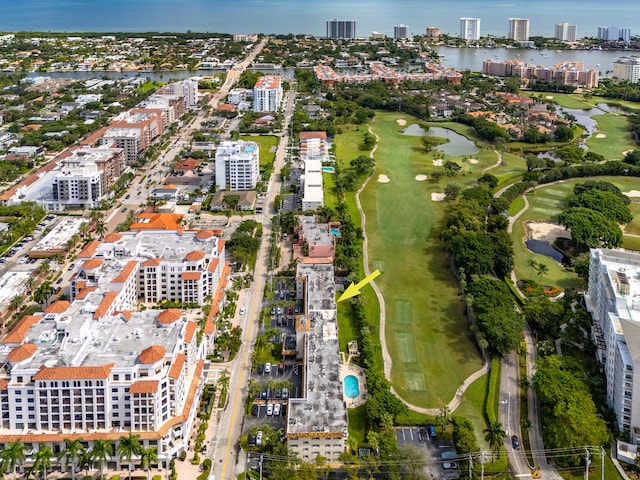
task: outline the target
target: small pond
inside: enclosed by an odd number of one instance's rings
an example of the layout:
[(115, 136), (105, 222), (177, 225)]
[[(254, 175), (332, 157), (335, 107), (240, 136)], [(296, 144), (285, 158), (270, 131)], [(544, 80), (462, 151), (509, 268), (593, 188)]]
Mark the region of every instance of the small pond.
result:
[(564, 255), (553, 247), (550, 243), (539, 240), (530, 239), (525, 241), (526, 248), (535, 253), (545, 255), (562, 264), (566, 263), (566, 259)]
[(431, 136), (440, 137), (448, 139), (448, 143), (435, 147), (446, 155), (453, 156), (472, 155), (478, 153), (479, 150), (474, 143), (463, 136), (452, 130), (439, 127), (430, 127), (427, 132), (418, 124), (412, 124), (402, 131), (403, 135), (414, 136)]

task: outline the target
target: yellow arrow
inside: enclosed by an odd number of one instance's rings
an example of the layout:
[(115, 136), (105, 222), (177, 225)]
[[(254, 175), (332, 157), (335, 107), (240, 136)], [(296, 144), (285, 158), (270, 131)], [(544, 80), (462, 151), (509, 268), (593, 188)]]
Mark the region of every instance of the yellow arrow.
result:
[(366, 285), (372, 281), (382, 273), (378, 270), (377, 269), (357, 284), (352, 283), (343, 293), (338, 300), (338, 302), (345, 300), (360, 294), (360, 290)]

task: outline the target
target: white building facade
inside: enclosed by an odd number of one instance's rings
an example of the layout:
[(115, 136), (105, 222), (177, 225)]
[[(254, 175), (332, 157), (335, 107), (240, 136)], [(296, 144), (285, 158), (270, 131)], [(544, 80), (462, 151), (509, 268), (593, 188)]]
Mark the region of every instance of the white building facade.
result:
[(529, 40), (530, 20), (521, 18), (509, 18), (509, 25), (508, 38), (512, 40), (520, 42)]
[(259, 78), (257, 81), (253, 91), (254, 99), (253, 109), (257, 112), (268, 112), (277, 111), (279, 108), (283, 98), (282, 77), (278, 75), (267, 75)]
[(640, 57), (636, 56), (629, 57), (622, 57), (615, 61), (613, 65), (613, 75), (612, 77), (615, 82), (623, 82), (638, 83), (640, 80)]
[(567, 22), (563, 22), (555, 24), (555, 40), (565, 42), (575, 42), (577, 37), (577, 27), (575, 24), (571, 24)]
[(216, 151), (215, 160), (215, 178), (217, 190), (250, 190), (255, 188), (259, 178), (259, 147), (256, 142), (246, 141), (222, 141)]
[(460, 17), (460, 38), (469, 41), (476, 41), (480, 39), (480, 30), (481, 18)]
[(407, 25), (401, 24), (399, 25), (395, 25), (394, 28), (394, 40), (403, 40), (409, 38), (409, 28)]

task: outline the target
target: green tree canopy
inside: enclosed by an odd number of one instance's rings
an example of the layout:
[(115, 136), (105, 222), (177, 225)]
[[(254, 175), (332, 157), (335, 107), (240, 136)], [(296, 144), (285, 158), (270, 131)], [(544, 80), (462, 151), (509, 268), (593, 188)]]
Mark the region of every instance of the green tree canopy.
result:
[(570, 230), (574, 241), (581, 245), (591, 248), (598, 247), (602, 243), (606, 248), (619, 247), (622, 243), (622, 233), (618, 225), (603, 214), (597, 211), (582, 207), (572, 207), (559, 215), (559, 222)]

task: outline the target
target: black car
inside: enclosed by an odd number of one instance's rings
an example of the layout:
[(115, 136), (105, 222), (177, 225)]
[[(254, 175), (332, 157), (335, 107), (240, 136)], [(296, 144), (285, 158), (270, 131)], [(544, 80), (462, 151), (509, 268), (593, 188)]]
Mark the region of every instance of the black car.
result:
[(520, 445), (518, 437), (515, 435), (514, 434), (511, 438), (511, 440), (512, 446), (514, 450), (518, 450), (520, 449)]
[(261, 399), (264, 400), (266, 400), (268, 397), (268, 388), (264, 387), (261, 394)]
[(257, 367), (258, 374), (263, 374), (264, 372), (264, 364), (258, 364), (258, 369)]
[(259, 410), (259, 406), (255, 404), (252, 407), (251, 411), (251, 415), (254, 416), (258, 416)]

